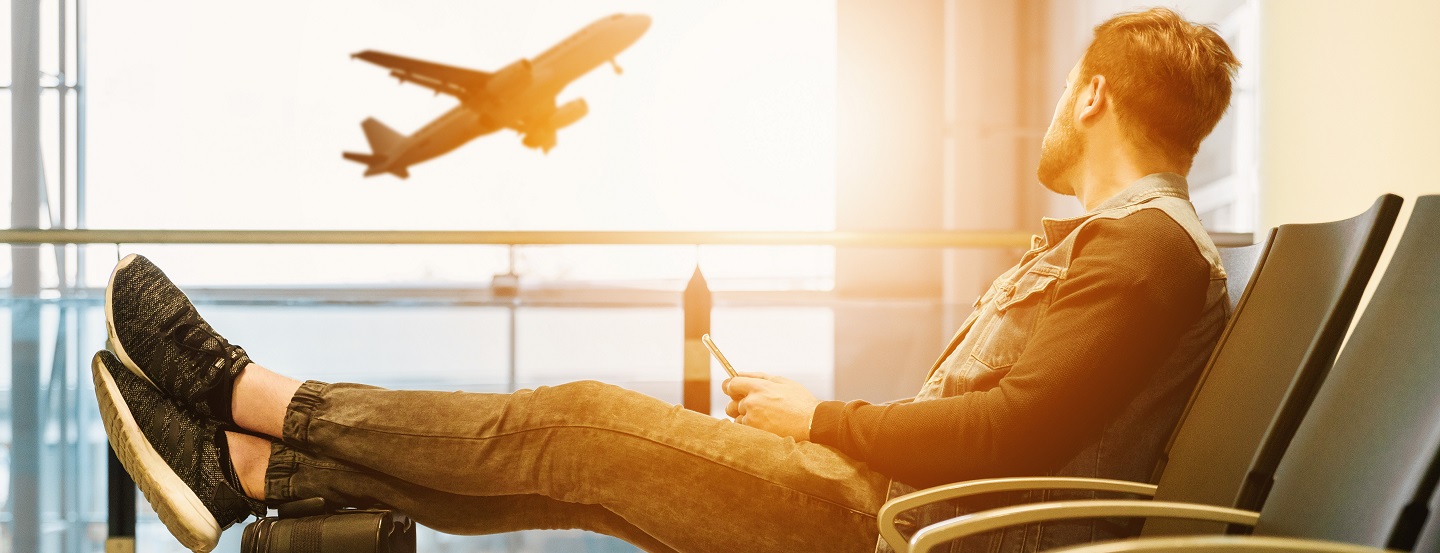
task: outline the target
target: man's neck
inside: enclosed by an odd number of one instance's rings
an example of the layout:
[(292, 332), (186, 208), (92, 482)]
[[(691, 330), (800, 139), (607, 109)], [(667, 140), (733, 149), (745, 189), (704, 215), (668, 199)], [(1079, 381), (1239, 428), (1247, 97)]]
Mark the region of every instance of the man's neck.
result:
[[(1157, 156), (1140, 154), (1129, 148), (1122, 147), (1111, 150), (1111, 155), (1101, 156), (1087, 156), (1077, 167), (1077, 177), (1073, 189), (1077, 198), (1088, 211), (1092, 211), (1105, 202), (1127, 188), (1142, 177), (1155, 173), (1168, 172), (1183, 174), (1179, 167)], [(1119, 155), (1114, 154), (1115, 150), (1119, 150)], [(1105, 151), (1098, 148), (1094, 151)]]

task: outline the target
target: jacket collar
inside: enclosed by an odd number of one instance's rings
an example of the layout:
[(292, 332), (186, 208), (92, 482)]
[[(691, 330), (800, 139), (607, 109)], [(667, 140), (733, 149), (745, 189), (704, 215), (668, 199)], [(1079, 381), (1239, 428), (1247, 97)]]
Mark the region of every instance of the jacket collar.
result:
[(1188, 184), (1183, 176), (1169, 172), (1150, 174), (1139, 179), (1125, 189), (1104, 201), (1094, 209), (1080, 216), (1063, 219), (1042, 218), (1046, 244), (1053, 244), (1062, 239), (1088, 220), (1103, 212), (1134, 206), (1158, 197), (1173, 197), (1188, 200)]

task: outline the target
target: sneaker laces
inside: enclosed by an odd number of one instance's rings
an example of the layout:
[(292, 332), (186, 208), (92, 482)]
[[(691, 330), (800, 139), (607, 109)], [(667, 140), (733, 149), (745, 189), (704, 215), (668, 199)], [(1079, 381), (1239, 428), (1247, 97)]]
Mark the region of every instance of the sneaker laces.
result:
[[(166, 334), (166, 338), (178, 347), (199, 356), (210, 369), (226, 374), (233, 372), (233, 363), (242, 356), (231, 357), (231, 348), (236, 348), (207, 325), (193, 309), (184, 309), (169, 318), (162, 326), (170, 329)], [(229, 381), (209, 374), (198, 377), (181, 371), (165, 371), (174, 379), (197, 380), (202, 384), (193, 391), (188, 399), (210, 397), (212, 392)], [(228, 400), (228, 392), (220, 395)], [(181, 389), (178, 385), (171, 389)], [(228, 411), (228, 406), (223, 410)]]

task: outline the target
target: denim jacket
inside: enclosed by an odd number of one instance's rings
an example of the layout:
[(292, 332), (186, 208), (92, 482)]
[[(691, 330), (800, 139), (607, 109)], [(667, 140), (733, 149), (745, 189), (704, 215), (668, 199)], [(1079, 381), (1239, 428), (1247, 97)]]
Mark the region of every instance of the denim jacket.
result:
[[(1218, 252), (1188, 199), (1186, 179), (1170, 172), (1145, 176), (1091, 212), (1071, 219), (1043, 219), (1044, 236), (1033, 236), (1031, 247), (1016, 266), (1005, 272), (976, 300), (974, 309), (939, 357), (914, 402), (936, 399), (995, 388), (1026, 347), (1037, 321), (1046, 314), (1053, 294), (1044, 293), (1066, 277), (1076, 236), (1091, 221), (1122, 218), (1145, 209), (1160, 209), (1189, 233), (1210, 267), (1211, 275), (1202, 315), (1182, 336), (1178, 346), (1138, 395), (1116, 418), (1105, 425), (1099, 440), (1084, 447), (1052, 475), (1151, 481), (1151, 474), (1228, 316), (1226, 277)], [(1128, 536), (1138, 533), (1138, 522), (1131, 520), (1104, 520), (1031, 524), (954, 541), (948, 551), (1011, 553), (1036, 551), (1067, 544)], [(1094, 497), (1090, 492), (1035, 491), (993, 495), (937, 504), (901, 515), (896, 523), (904, 533), (962, 514), (1000, 506), (1049, 500)], [(890, 499), (915, 490), (902, 483), (891, 482)], [(891, 550), (881, 539), (876, 552)]]

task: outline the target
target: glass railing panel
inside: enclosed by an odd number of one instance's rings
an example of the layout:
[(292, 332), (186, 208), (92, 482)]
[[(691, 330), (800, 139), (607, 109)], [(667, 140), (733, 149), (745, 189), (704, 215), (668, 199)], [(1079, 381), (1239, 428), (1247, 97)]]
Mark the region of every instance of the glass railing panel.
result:
[(676, 307), (600, 308), (571, 307), (522, 307), (517, 310), (516, 331), (517, 388), (559, 384), (579, 379), (595, 379), (627, 387), (670, 402), (680, 402), (680, 381), (683, 364), (682, 312)]
[[(95, 402), (85, 350), (93, 351), (103, 345), (103, 319), (98, 317), (98, 302), (6, 299), (0, 302), (0, 477), (6, 484), (0, 494), (0, 547), (11, 547), (17, 509), (26, 510), (29, 517), (38, 517), (40, 552), (95, 551), (102, 547), (106, 528), (105, 462), (107, 447)], [(31, 378), (16, 380), (13, 369), (17, 360), (35, 372)], [(39, 491), (32, 502), (15, 494), (32, 485)], [(35, 338), (19, 348), (15, 338), (27, 334)], [(17, 384), (25, 379), (39, 386), (17, 391)], [(36, 406), (35, 412), (16, 408), (27, 403)], [(24, 466), (38, 467), (38, 472), (29, 473)]]
[(501, 307), (433, 305), (416, 306), (323, 304), (319, 305), (251, 305), (227, 303), (216, 305), (200, 305), (206, 319), (232, 342), (242, 345), (256, 362), (293, 378), (338, 382), (359, 382), (397, 388), (484, 391), (504, 391), (507, 385), (510, 331), (508, 309)]

